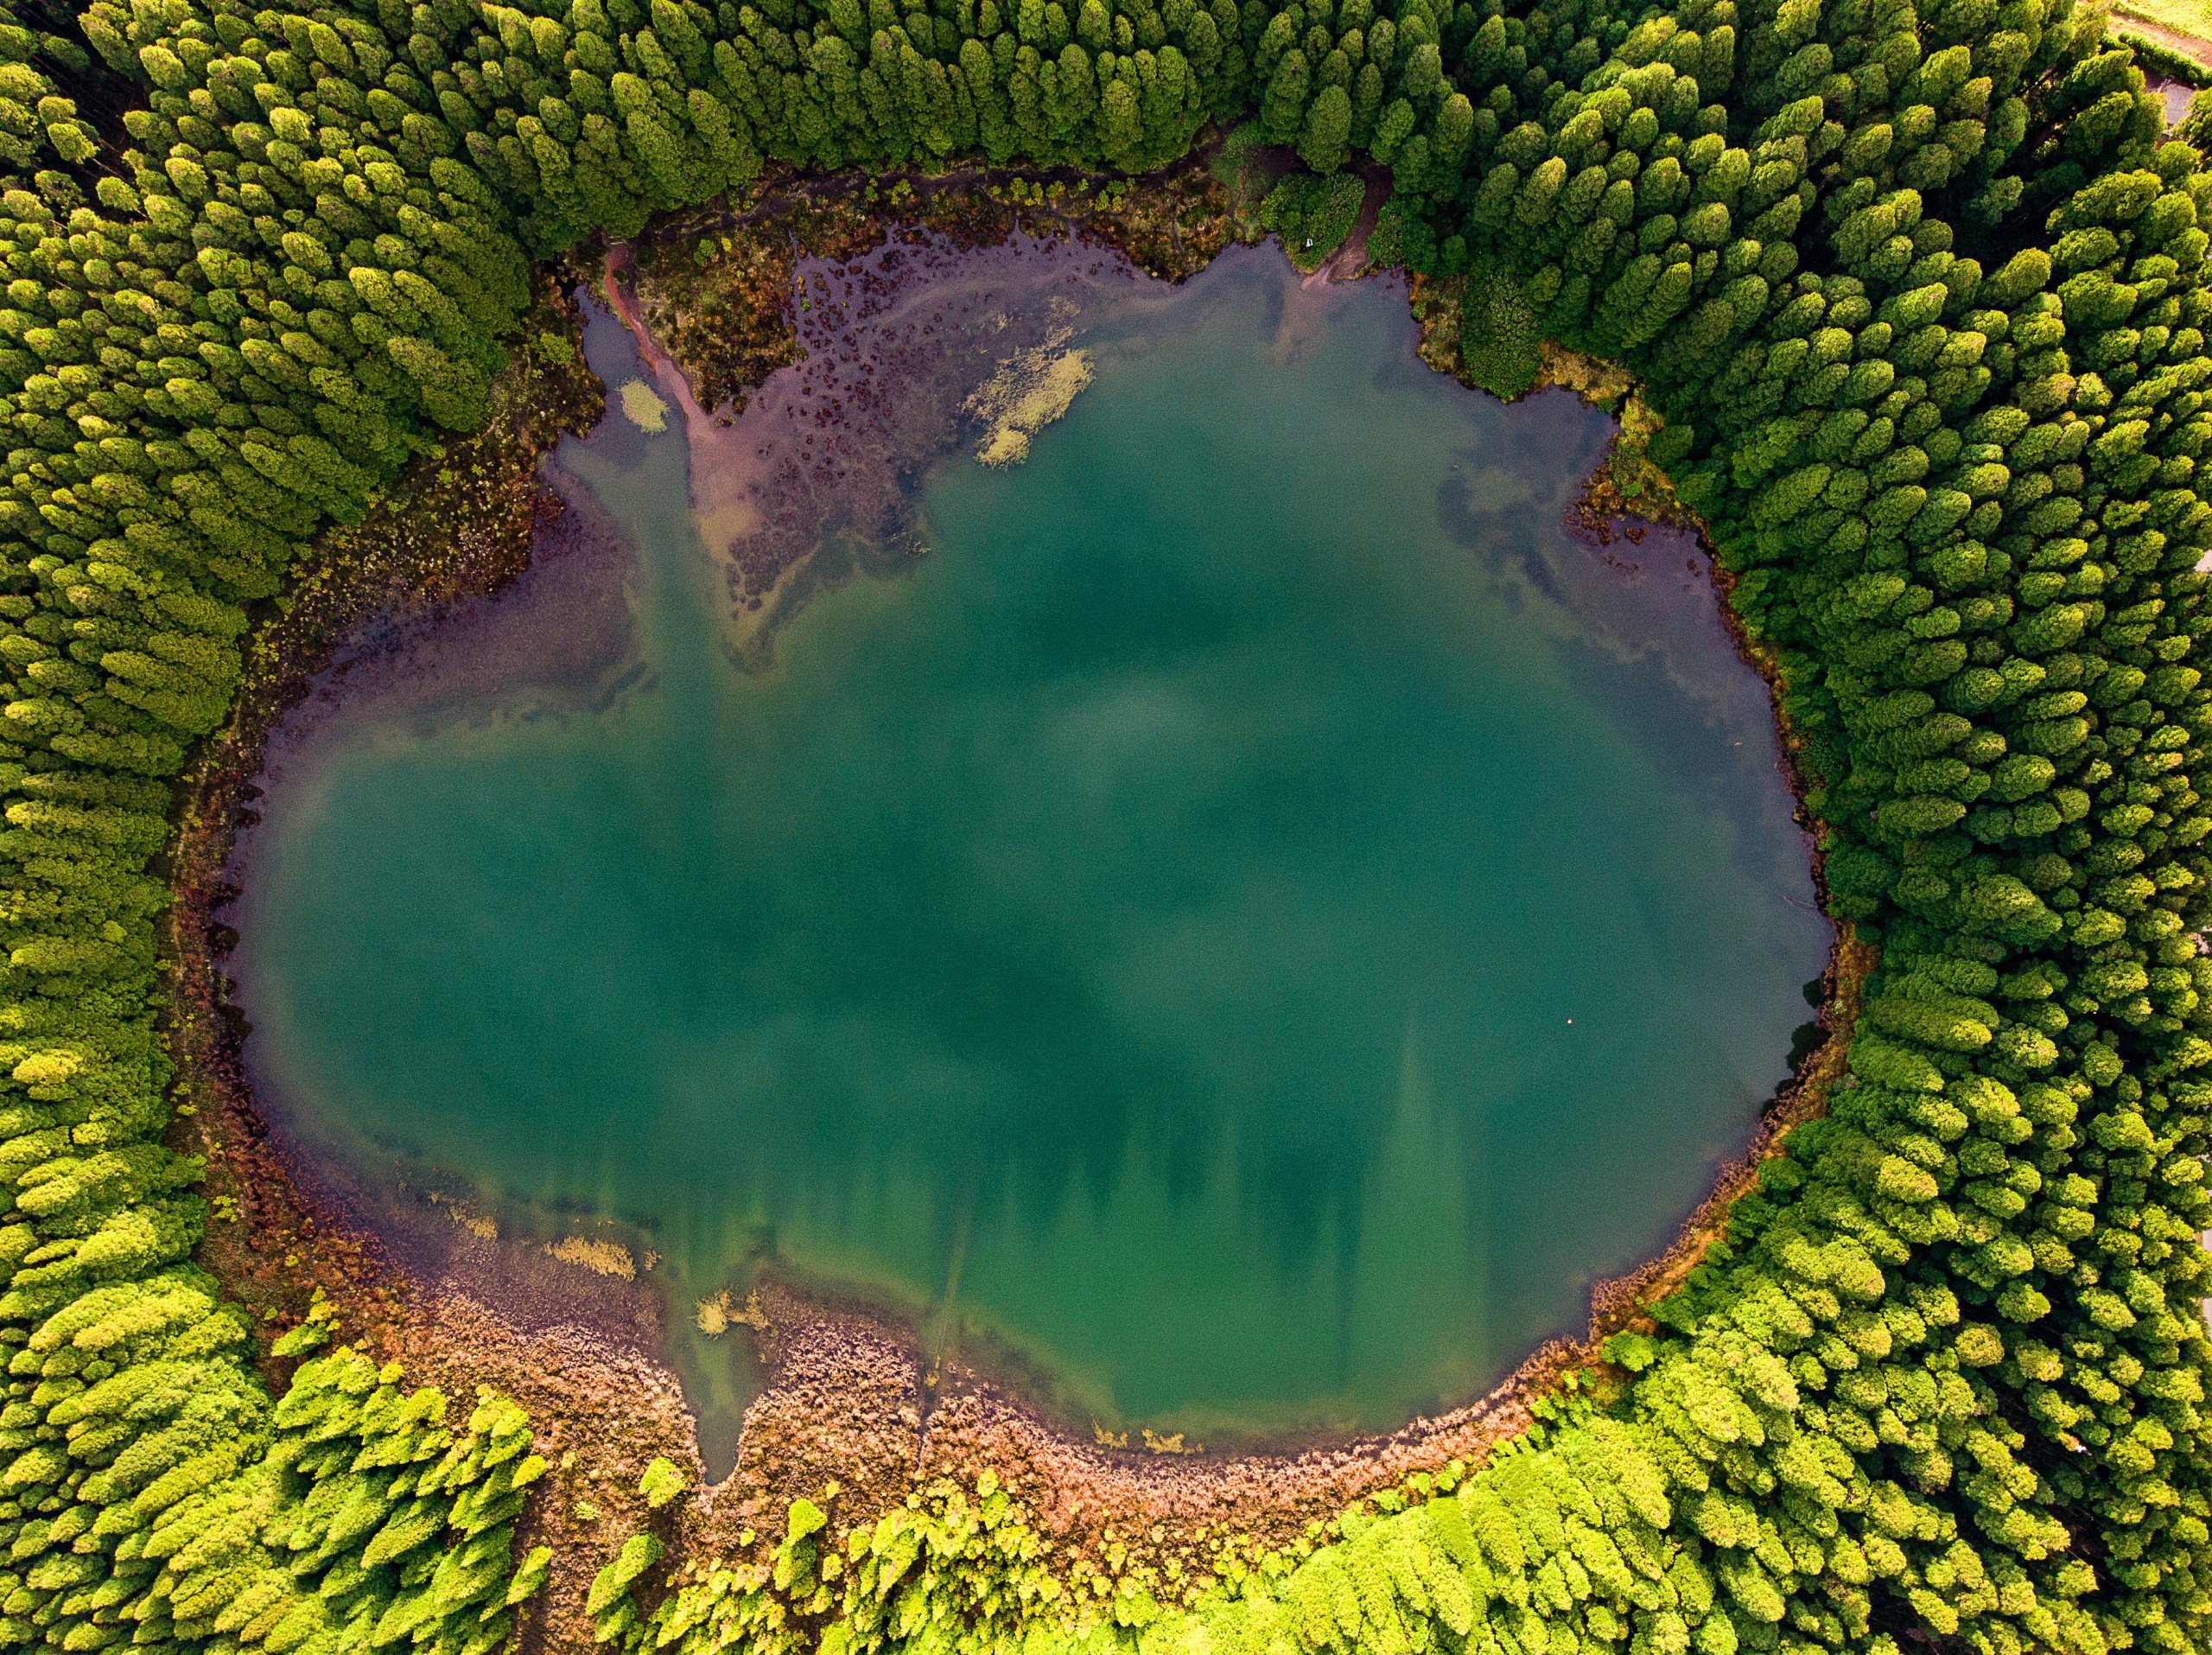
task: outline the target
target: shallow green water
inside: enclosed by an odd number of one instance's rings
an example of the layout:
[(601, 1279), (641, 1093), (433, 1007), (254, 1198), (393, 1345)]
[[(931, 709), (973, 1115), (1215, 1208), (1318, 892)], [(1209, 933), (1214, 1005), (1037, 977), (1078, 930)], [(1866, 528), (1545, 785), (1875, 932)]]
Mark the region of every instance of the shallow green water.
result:
[[(1604, 422), (1558, 394), (1507, 410), (1419, 366), (1402, 296), (1375, 285), (1301, 296), (1268, 254), (1230, 258), (1181, 295), (1090, 316), (1096, 381), (1012, 471), (951, 458), (925, 481), (923, 560), (819, 591), (780, 630), (769, 670), (731, 666), (686, 502), (683, 437), (609, 426), (563, 456), (639, 549), (631, 597), (648, 675), (594, 710), (535, 717), (367, 695), (298, 742), (263, 804), (234, 963), (255, 1070), (303, 1139), (377, 1174), (403, 1164), (540, 1211), (609, 1213), (642, 1226), (686, 1303), (766, 1257), (924, 1310), (936, 1340), (981, 1330), (1057, 1378), (1073, 1407), (1161, 1424), (1388, 1423), (1492, 1383), (1539, 1339), (1579, 1321), (1587, 1284), (1663, 1241), (1782, 1077), (1826, 949), (1759, 687), (1734, 659), (1677, 542), (1625, 552), (1632, 570), (1565, 537), (1560, 512), (1603, 445)], [(632, 372), (603, 324), (594, 360)]]

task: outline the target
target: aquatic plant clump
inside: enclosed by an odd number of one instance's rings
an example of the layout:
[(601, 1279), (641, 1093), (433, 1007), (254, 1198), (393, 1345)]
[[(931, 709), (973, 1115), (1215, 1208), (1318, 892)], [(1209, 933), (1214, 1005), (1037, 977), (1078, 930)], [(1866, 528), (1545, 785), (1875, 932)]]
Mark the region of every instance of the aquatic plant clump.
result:
[(644, 379), (633, 379), (623, 384), (620, 390), (619, 399), (624, 417), (639, 430), (651, 434), (661, 432), (666, 428), (668, 411), (667, 404)]
[(1001, 365), (969, 401), (967, 407), (982, 423), (986, 431), (976, 455), (985, 465), (1000, 468), (1018, 463), (1027, 456), (1033, 435), (1062, 417), (1093, 378), (1089, 352), (1068, 346), (1069, 329), (1056, 329), (1044, 344), (1020, 353)]
[(767, 1563), (687, 1569), (663, 1591), (658, 1536), (633, 1542), (591, 1597), (608, 1636), (658, 1646), (978, 1647), (1011, 1642), (1507, 1651), (2192, 1650), (2212, 1635), (2203, 1401), (2208, 1034), (2202, 670), (2204, 404), (2208, 179), (2190, 129), (2172, 143), (2131, 58), (2063, 0), (1708, 0), (1618, 13), (1590, 0), (1083, 5), (594, 0), (259, 10), (230, 0), (99, 0), (75, 23), (0, 28), (6, 298), (0, 360), (14, 439), (0, 493), (5, 708), (5, 1347), (0, 1635), (16, 1646), (491, 1650), (543, 1570), (511, 1556), (530, 1461), (522, 1427), (488, 1401), (463, 1435), (364, 1363), (312, 1366), (273, 1404), (249, 1368), (246, 1324), (186, 1261), (204, 1221), (190, 1164), (162, 1147), (164, 1074), (149, 1001), (168, 778), (230, 699), (245, 614), (321, 525), (353, 520), (403, 462), (479, 422), (531, 258), (787, 166), (905, 165), (958, 155), (1139, 172), (1245, 110), (1319, 175), (1363, 156), (1395, 185), (1377, 234), (1426, 274), (1459, 277), (1472, 247), (1510, 274), (1548, 335), (1634, 367), (1666, 422), (1649, 450), (1709, 525), (1745, 627), (1778, 658), (1837, 910), (1883, 952), (1830, 1116), (1798, 1130), (1653, 1333), (1614, 1347), (1636, 1378), (1616, 1401), (1574, 1400), (1526, 1445), (1287, 1564), (1232, 1575), (1180, 1614), (1141, 1588), (1068, 1594), (992, 1483), (842, 1533), (802, 1499)]

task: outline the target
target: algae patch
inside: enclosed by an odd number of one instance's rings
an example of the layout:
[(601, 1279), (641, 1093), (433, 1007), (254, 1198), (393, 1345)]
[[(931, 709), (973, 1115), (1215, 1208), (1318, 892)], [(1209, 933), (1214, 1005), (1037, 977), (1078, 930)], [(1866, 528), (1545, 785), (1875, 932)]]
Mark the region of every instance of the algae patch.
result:
[(496, 1221), (464, 1203), (434, 1189), (426, 1194), (430, 1205), (441, 1207), (455, 1225), (482, 1240), (496, 1240), (499, 1234)]
[(1041, 344), (1008, 357), (968, 400), (965, 408), (982, 422), (986, 432), (976, 452), (979, 461), (991, 467), (1008, 467), (1027, 458), (1033, 436), (1063, 416), (1093, 377), (1089, 351), (1067, 346), (1073, 328), (1065, 322), (1054, 328)]
[(659, 434), (666, 429), (668, 404), (644, 379), (632, 378), (620, 387), (620, 406), (626, 417), (638, 429), (650, 434)]
[(635, 1260), (626, 1249), (613, 1242), (578, 1237), (568, 1237), (545, 1244), (544, 1251), (556, 1259), (594, 1271), (600, 1275), (634, 1280), (638, 1271)]
[(724, 1288), (696, 1302), (693, 1318), (694, 1325), (708, 1338), (720, 1338), (733, 1326), (744, 1326), (763, 1333), (767, 1329), (767, 1320), (757, 1290), (748, 1293), (741, 1304), (729, 1289)]

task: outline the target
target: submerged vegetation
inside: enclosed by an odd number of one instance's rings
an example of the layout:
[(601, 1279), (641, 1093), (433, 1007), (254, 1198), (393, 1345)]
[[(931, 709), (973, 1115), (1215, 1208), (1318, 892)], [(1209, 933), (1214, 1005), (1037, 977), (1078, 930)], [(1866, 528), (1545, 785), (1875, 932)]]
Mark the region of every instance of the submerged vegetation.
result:
[(205, 1219), (193, 1161), (172, 1150), (150, 992), (171, 775), (230, 701), (240, 636), (308, 536), (359, 518), (401, 465), (480, 421), (536, 258), (785, 168), (928, 165), (953, 156), (1139, 173), (1249, 112), (1313, 172), (1299, 210), (1341, 217), (1338, 168), (1372, 162), (1394, 185), (1370, 246), (1432, 277), (1468, 274), (1473, 371), (1507, 389), (1527, 372), (1524, 309), (1545, 336), (1632, 366), (1664, 422), (1648, 451), (1709, 526), (1744, 623), (1776, 658), (1823, 837), (1833, 907), (1883, 952), (1829, 1116), (1797, 1129), (1694, 1276), (1611, 1353), (1634, 1378), (1614, 1396), (1577, 1391), (1488, 1467), (1392, 1495), (1299, 1561), (1126, 1584), (1061, 1577), (995, 1479), (842, 1531), (804, 1498), (752, 1563), (689, 1559), (670, 1582), (658, 1533), (627, 1545), (592, 1594), (606, 1635), (642, 1646), (851, 1649), (1139, 1639), (1154, 1647), (1512, 1651), (2192, 1650), (2212, 1636), (2202, 1158), (2212, 1095), (2203, 762), (2212, 701), (2196, 661), (2212, 519), (2194, 476), (2206, 446), (2208, 180), (2190, 125), (2171, 142), (2130, 57), (2063, 0), (1710, 0), (1616, 9), (1599, 0), (1197, 0), (831, 1), (550, 0), (524, 7), (428, 0), (277, 11), (233, 0), (97, 0), (85, 13), (0, 28), (4, 525), (5, 1049), (0, 1636), (16, 1646), (492, 1650), (549, 1562), (512, 1556), (512, 1526), (539, 1467), (515, 1410), (486, 1398), (456, 1432), (440, 1400), (343, 1353), (308, 1363), (273, 1403), (251, 1370), (250, 1327), (189, 1259)]
[(620, 387), (619, 401), (625, 417), (641, 431), (658, 433), (666, 428), (668, 407), (664, 400), (643, 379), (632, 379)]
[(1029, 453), (1031, 439), (1040, 430), (1061, 417), (1090, 381), (1093, 373), (1088, 350), (1067, 344), (1071, 330), (1063, 326), (1053, 329), (1043, 344), (1016, 354), (1001, 366), (968, 402), (968, 409), (984, 427), (976, 455), (984, 464), (998, 468), (1018, 463)]

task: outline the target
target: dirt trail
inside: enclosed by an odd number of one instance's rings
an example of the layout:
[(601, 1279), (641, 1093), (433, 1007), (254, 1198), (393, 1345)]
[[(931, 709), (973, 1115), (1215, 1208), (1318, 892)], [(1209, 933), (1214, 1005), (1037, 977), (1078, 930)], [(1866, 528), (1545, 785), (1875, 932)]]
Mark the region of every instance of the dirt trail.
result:
[(2110, 14), (2110, 24), (2114, 29), (2139, 35), (2158, 45), (2175, 52), (2209, 70), (2212, 70), (2212, 41), (2177, 30), (2123, 7), (2115, 7)]

